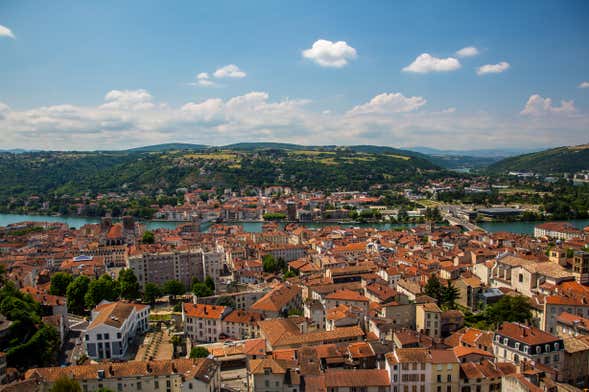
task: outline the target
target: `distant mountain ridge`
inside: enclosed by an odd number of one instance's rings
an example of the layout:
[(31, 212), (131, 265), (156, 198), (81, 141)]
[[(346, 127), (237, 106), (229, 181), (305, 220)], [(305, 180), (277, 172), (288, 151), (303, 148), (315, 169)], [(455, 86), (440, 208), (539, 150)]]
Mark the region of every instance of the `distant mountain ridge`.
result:
[(375, 154), (394, 154), (413, 157), (427, 158), (427, 154), (423, 154), (419, 152), (386, 146), (370, 145), (351, 145), (347, 146), (329, 145), (305, 145), (289, 143), (267, 142), (242, 142), (231, 144), (218, 146), (186, 143), (168, 143), (144, 146), (128, 149), (123, 151), (136, 152), (158, 152), (176, 150), (196, 150), (213, 149), (243, 151), (268, 150), (282, 150), (293, 151), (300, 150), (323, 151), (348, 150), (355, 152)]
[(180, 143), (165, 143), (163, 144), (151, 145), (132, 148), (124, 150), (130, 152), (159, 152), (173, 150), (200, 150), (209, 148), (209, 146), (200, 144)]
[(415, 147), (408, 148), (408, 150), (419, 152), (423, 154), (438, 156), (463, 156), (487, 158), (502, 158), (519, 155), (540, 151), (543, 149), (541, 148), (510, 148), (484, 149), (462, 150), (444, 150), (427, 147), (417, 146)]
[(556, 173), (575, 172), (585, 170), (589, 170), (589, 143), (583, 145), (559, 147), (538, 152), (516, 156), (504, 159), (489, 166), (487, 171), (498, 173), (512, 171), (526, 171), (544, 174)]

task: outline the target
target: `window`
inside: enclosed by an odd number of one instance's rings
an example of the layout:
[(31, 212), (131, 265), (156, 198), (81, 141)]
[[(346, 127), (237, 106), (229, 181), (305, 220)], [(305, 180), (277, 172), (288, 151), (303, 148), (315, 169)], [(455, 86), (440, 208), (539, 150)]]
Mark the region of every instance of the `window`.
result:
[(141, 382), (137, 382), (137, 390), (142, 390), (142, 384)]
[(120, 339), (121, 339), (122, 336), (120, 332), (117, 333), (117, 338)]
[(447, 382), (451, 382), (452, 380), (452, 378), (450, 374), (448, 374), (447, 377)]
[(518, 277), (518, 280), (521, 284), (523, 281), (523, 274), (520, 273)]
[(85, 340), (88, 341), (90, 337), (87, 333), (85, 336)]
[(524, 353), (525, 353), (527, 354), (529, 350), (529, 346), (525, 345), (523, 348)]
[(540, 346), (536, 346), (536, 352), (537, 354), (541, 353), (541, 347)]
[(102, 334), (97, 334), (97, 340), (102, 340)]
[(104, 334), (104, 339), (107, 340), (109, 339), (109, 334), (107, 333)]
[(550, 346), (551, 345), (547, 344), (545, 346), (545, 352), (549, 352), (550, 350)]
[(557, 351), (559, 350), (559, 343), (557, 342), (555, 343), (554, 344), (554, 350)]
[(515, 349), (518, 350), (520, 349), (520, 344), (521, 343), (517, 342), (515, 344)]

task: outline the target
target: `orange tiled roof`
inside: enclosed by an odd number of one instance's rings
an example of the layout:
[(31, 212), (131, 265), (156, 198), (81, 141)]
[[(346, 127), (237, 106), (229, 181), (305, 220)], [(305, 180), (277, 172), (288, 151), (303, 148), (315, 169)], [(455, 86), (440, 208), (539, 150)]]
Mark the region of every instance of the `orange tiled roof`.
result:
[(199, 304), (183, 303), (183, 310), (187, 317), (191, 317), (207, 319), (220, 319), (227, 308), (224, 306), (215, 305)]

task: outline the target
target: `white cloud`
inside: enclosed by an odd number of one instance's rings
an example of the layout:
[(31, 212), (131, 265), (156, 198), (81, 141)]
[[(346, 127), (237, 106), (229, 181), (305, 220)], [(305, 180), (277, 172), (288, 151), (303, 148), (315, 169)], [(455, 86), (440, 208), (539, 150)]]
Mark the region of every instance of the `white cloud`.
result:
[(438, 58), (431, 55), (427, 53), (423, 53), (416, 58), (411, 64), (403, 68), (403, 71), (417, 73), (444, 72), (449, 71), (453, 71), (461, 68), (461, 64), (457, 59), (452, 57), (445, 58)]
[(213, 75), (217, 78), (243, 78), (247, 75), (244, 71), (240, 70), (238, 66), (234, 64), (229, 64), (216, 70)]
[(202, 72), (197, 75), (196, 79), (197, 79), (196, 83), (192, 83), (192, 85), (197, 85), (205, 87), (210, 87), (216, 85), (212, 80), (210, 80), (209, 74), (205, 72)]
[(544, 98), (537, 94), (535, 94), (530, 96), (524, 108), (520, 113), (523, 115), (537, 116), (551, 114), (571, 114), (576, 112), (573, 100), (565, 101), (567, 100), (562, 100), (560, 106), (552, 106), (552, 98)]
[(154, 104), (151, 102), (153, 98), (150, 93), (143, 89), (139, 89), (137, 90), (112, 90), (106, 94), (105, 99), (106, 103), (100, 107), (106, 109), (127, 110), (142, 110), (154, 108)]
[(14, 39), (16, 39), (15, 35), (13, 33), (9, 28), (2, 25), (0, 25), (0, 37), (6, 37)]
[(378, 114), (405, 113), (416, 110), (428, 102), (422, 97), (406, 97), (400, 93), (382, 93), (372, 98), (369, 102), (356, 106), (347, 113), (353, 115)]
[(328, 40), (320, 39), (313, 43), (311, 48), (302, 51), (302, 56), (313, 61), (323, 67), (341, 68), (347, 65), (352, 60), (357, 59), (357, 53), (356, 49), (347, 44), (345, 41), (341, 41), (333, 42)]
[(578, 87), (581, 88), (589, 88), (589, 83), (588, 81), (584, 81), (580, 83)]
[(510, 68), (510, 64), (507, 62), (503, 61), (497, 64), (490, 64), (484, 65), (478, 68), (477, 69), (477, 73), (478, 75), (482, 75), (496, 73), (501, 73), (505, 71)]
[(457, 57), (470, 57), (475, 56), (479, 54), (479, 50), (475, 47), (473, 46), (469, 46), (461, 49), (456, 52)]
[(550, 100), (539, 96), (531, 96), (523, 117), (515, 111), (510, 115), (494, 115), (483, 112), (470, 112), (450, 107), (445, 110), (428, 111), (426, 97), (406, 96), (399, 92), (382, 93), (341, 111), (323, 107), (317, 110), (305, 99), (274, 99), (265, 91), (255, 91), (225, 99), (213, 98), (172, 106), (158, 101), (147, 90), (112, 90), (106, 94), (104, 104), (94, 106), (80, 106), (71, 104), (51, 105), (22, 110), (17, 110), (0, 102), (0, 131), (3, 148), (20, 147), (54, 149), (120, 149), (125, 147), (176, 141), (192, 142), (215, 145), (252, 140), (260, 140), (309, 144), (374, 144), (398, 146), (425, 145), (455, 149), (479, 147), (534, 146), (577, 144), (585, 138), (589, 123), (589, 116), (575, 111), (572, 102), (566, 101), (555, 108)]

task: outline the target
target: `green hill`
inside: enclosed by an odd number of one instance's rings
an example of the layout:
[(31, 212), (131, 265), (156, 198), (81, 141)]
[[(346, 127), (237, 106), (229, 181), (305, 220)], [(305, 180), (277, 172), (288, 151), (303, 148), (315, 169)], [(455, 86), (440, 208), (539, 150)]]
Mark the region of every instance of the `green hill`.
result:
[(322, 150), (299, 146), (292, 146), (287, 149), (276, 149), (245, 151), (220, 147), (205, 149), (168, 149), (157, 146), (162, 152), (150, 147), (144, 150), (79, 152), (25, 152), (20, 154), (0, 153), (0, 176), (2, 183), (0, 190), (0, 205), (14, 197), (25, 198), (32, 195), (79, 195), (112, 192), (142, 191), (150, 195), (161, 190), (169, 194), (179, 187), (188, 187), (192, 185), (240, 188), (249, 186), (288, 185), (296, 188), (366, 190), (372, 185), (406, 181), (418, 181), (441, 172), (441, 168), (422, 157), (404, 155), (398, 150), (386, 150), (381, 153), (367, 153), (344, 149), (327, 148)]
[(583, 170), (589, 170), (589, 143), (584, 145), (560, 147), (534, 153), (521, 155), (504, 159), (488, 167), (489, 172), (500, 173), (511, 171), (527, 171), (544, 174), (556, 173), (575, 172)]

